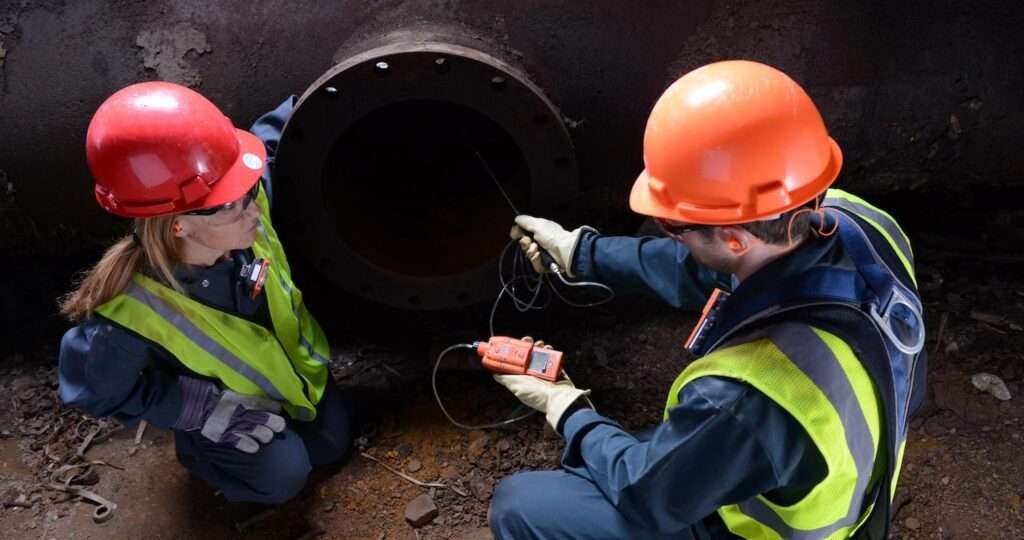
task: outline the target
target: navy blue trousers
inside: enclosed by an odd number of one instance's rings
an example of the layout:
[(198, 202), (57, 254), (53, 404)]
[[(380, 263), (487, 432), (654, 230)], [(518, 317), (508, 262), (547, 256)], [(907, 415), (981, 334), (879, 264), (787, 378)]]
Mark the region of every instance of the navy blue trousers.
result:
[(254, 454), (246, 454), (230, 446), (214, 443), (198, 432), (174, 431), (178, 460), (193, 474), (201, 478), (214, 488), (221, 490), (229, 502), (251, 502), (275, 505), (291, 499), (304, 487), (312, 466), (334, 463), (344, 457), (352, 445), (353, 437), (352, 406), (329, 377), (325, 392), (317, 407), (317, 416), (312, 423), (289, 421), (285, 430), (276, 435), (275, 439)]
[(626, 520), (591, 481), (563, 470), (520, 472), (504, 478), (498, 486), (492, 498), (489, 518), (491, 530), (497, 540), (559, 539), (588, 540), (606, 539), (661, 540), (667, 539), (684, 540), (695, 538), (690, 531), (669, 535), (650, 530)]

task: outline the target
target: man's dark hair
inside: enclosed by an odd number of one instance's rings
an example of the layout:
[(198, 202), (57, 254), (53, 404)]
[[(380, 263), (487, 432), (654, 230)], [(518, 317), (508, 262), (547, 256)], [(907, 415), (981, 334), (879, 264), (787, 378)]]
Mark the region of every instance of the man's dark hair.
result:
[[(787, 245), (792, 237), (793, 241), (798, 241), (810, 233), (811, 227), (809, 221), (811, 213), (805, 210), (815, 208), (817, 199), (813, 199), (803, 205), (783, 213), (777, 218), (769, 220), (756, 221), (737, 225), (766, 243), (776, 245)], [(711, 229), (700, 230), (707, 238), (712, 234)]]

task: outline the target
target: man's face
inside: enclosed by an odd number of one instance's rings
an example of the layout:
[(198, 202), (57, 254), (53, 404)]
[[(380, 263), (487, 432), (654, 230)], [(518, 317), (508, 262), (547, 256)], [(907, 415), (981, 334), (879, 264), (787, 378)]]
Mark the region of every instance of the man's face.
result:
[(702, 265), (710, 269), (727, 274), (734, 274), (738, 265), (738, 258), (732, 251), (727, 248), (727, 244), (720, 237), (717, 230), (713, 229), (709, 231), (696, 231), (686, 233), (676, 239), (687, 247), (695, 260)]
[(728, 235), (721, 227), (688, 224), (660, 218), (656, 220), (661, 228), (668, 236), (685, 245), (694, 259), (703, 266), (719, 272), (733, 274), (738, 265), (738, 256), (729, 249), (726, 239)]

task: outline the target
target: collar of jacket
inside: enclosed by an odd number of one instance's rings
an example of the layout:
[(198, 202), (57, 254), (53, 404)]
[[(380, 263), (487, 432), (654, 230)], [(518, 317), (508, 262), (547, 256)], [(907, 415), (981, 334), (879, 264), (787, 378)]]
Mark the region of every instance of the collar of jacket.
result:
[[(766, 289), (782, 287), (814, 267), (821, 265), (854, 267), (844, 254), (835, 234), (827, 237), (814, 235), (795, 250), (771, 262), (740, 283), (721, 308), (718, 319), (705, 342), (709, 346), (717, 342), (721, 336), (743, 322), (751, 310), (750, 304)], [(706, 350), (700, 354), (707, 354)]]

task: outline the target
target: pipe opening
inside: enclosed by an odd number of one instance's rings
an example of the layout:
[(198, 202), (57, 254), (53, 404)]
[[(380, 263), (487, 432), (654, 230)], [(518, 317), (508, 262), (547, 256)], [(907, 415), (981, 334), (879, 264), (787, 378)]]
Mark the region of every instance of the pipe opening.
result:
[[(530, 199), (530, 178), (525, 158), (510, 134), (482, 113), (457, 103), (428, 99), (414, 99), (386, 105), (363, 116), (339, 137), (329, 152), (321, 178), (322, 192), (338, 238), (375, 267), (406, 276), (433, 277), (462, 273), (492, 262), (507, 241), (509, 224), (515, 215), (477, 155), (477, 151), (518, 207)], [(418, 304), (419, 298), (409, 297), (409, 303)]]
[(370, 42), (338, 53), (337, 63), (312, 84), (298, 101), (280, 140), (275, 167), (280, 185), (276, 200), (283, 236), (310, 262), (321, 261), (316, 271), (344, 291), (401, 309), (436, 310), (494, 299), (496, 264), (505, 245), (514, 214), (488, 168), (520, 211), (547, 214), (579, 193), (574, 148), (557, 109), (519, 69), (482, 51), (417, 35), (408, 40), (394, 35), (375, 47)]

